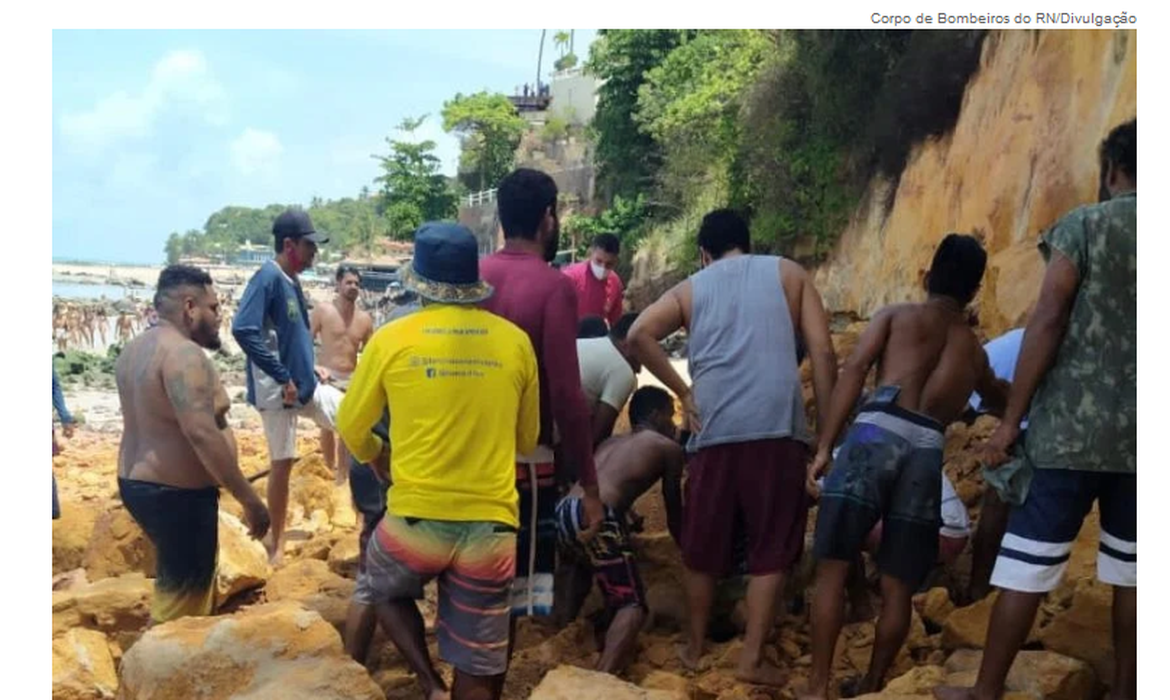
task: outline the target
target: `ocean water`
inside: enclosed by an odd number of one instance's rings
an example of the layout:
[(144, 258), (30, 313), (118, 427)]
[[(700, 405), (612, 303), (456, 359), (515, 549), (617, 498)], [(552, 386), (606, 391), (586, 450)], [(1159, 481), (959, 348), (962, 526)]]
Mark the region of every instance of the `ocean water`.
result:
[(54, 297), (59, 297), (71, 299), (99, 299), (104, 296), (107, 300), (118, 300), (128, 297), (145, 301), (153, 298), (154, 290), (149, 288), (142, 288), (130, 289), (121, 286), (100, 284), (84, 284), (54, 280), (52, 284)]

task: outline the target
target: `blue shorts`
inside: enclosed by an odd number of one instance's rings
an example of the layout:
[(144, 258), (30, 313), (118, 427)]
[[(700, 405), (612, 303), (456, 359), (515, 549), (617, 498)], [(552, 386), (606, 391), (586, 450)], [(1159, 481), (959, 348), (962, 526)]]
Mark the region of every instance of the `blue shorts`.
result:
[(1052, 469), (1036, 469), (1025, 503), (1012, 509), (991, 580), (996, 587), (1019, 592), (1045, 593), (1054, 590), (1060, 583), (1067, 568), (1073, 544), (1095, 500), (1099, 506), (1101, 528), (1097, 562), (1098, 577), (1103, 583), (1126, 587), (1136, 587), (1136, 474)]

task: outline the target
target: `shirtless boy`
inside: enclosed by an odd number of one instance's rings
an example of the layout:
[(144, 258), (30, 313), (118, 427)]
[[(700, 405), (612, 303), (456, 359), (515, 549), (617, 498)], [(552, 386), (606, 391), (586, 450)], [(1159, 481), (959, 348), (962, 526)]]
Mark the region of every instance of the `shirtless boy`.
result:
[(967, 321), (966, 308), (976, 294), (986, 266), (986, 252), (972, 236), (948, 234), (938, 246), (926, 282), (929, 297), (925, 303), (892, 305), (877, 312), (838, 377), (814, 461), (809, 466), (808, 489), (817, 492), (816, 480), (829, 466), (833, 447), (859, 397), (870, 368), (877, 362), (878, 387), (856, 418), (825, 481), (819, 507), (814, 550), (818, 565), (812, 616), (813, 663), (808, 687), (800, 698), (826, 700), (836, 642), (843, 622), (845, 585), (850, 566), (878, 521), (884, 522), (876, 562), (881, 575), (882, 606), (869, 671), (856, 688), (857, 695), (878, 691), (909, 630), (912, 596), (937, 561), (939, 521), (945, 426), (961, 415), (973, 390), (978, 390), (992, 411), (1002, 411), (1009, 385), (993, 375), (987, 356)]
[[(321, 347), (317, 363), (326, 371), (322, 381), (330, 383), (344, 392), (357, 362), (358, 353), (373, 334), (374, 326), (372, 317), (356, 305), (360, 292), (360, 273), (353, 267), (340, 265), (336, 274), (336, 294), (332, 303), (315, 305), (310, 315), (310, 329), (314, 340), (320, 339)], [(337, 440), (332, 430), (321, 429), (321, 447), (327, 465), (335, 471), (337, 484), (346, 483), (349, 467), (349, 454), (343, 441)]]
[[(604, 597), (607, 617), (611, 619), (596, 669), (608, 673), (618, 673), (632, 658), (637, 635), (646, 619), (645, 595), (631, 545), (626, 516), (636, 499), (657, 482), (662, 481), (669, 531), (678, 542), (681, 524), (681, 478), (685, 462), (683, 448), (675, 441), (674, 402), (670, 394), (657, 387), (645, 387), (635, 392), (630, 403), (631, 433), (608, 439), (598, 449), (595, 456), (601, 500), (605, 507), (605, 516), (598, 534), (586, 544), (579, 538), (583, 531), (581, 498), (584, 493), (578, 484), (557, 504), (556, 519), (559, 542), (578, 556), (577, 568), (593, 574)], [(577, 585), (569, 594), (570, 616), (574, 618), (589, 591), (588, 585)], [(573, 576), (574, 583), (582, 577)]]
[(158, 280), (156, 302), (161, 322), (132, 341), (121, 352), (114, 371), (125, 425), (119, 453), (118, 485), (122, 501), (157, 549), (157, 576), (151, 610), (153, 624), (185, 616), (212, 614), (215, 604), (219, 486), (223, 486), (242, 504), (251, 535), (260, 539), (269, 528), (268, 510), (239, 470), (235, 439), (225, 419), (231, 403), (205, 351), (220, 348), (218, 303), (209, 274), (193, 267), (176, 265), (164, 269)]

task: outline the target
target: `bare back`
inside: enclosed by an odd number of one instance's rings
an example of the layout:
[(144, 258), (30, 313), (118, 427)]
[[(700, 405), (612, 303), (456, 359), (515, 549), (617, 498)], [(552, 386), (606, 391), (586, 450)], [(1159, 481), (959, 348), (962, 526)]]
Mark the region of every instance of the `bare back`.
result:
[[(613, 437), (603, 442), (597, 449), (595, 456), (600, 496), (603, 503), (619, 512), (624, 512), (644, 493), (667, 474), (674, 463), (681, 465), (684, 459), (682, 448), (674, 441), (652, 430), (640, 430), (635, 432)], [(572, 493), (579, 496), (583, 493), (577, 485)]]
[(945, 425), (957, 419), (962, 413), (973, 390), (990, 371), (986, 354), (964, 316), (934, 303), (900, 305), (888, 308), (888, 336), (878, 364), (877, 376), (878, 386), (895, 385), (901, 388), (897, 401), (898, 406), (932, 417)]
[[(179, 426), (172, 397), (168, 393), (164, 376), (164, 365), (171, 356), (177, 354), (204, 353), (198, 345), (166, 325), (159, 325), (144, 332), (128, 343), (119, 356), (115, 371), (124, 424), (119, 456), (119, 477), (193, 489), (217, 485), (217, 480), (203, 465), (188, 438)], [(234, 451), (234, 438), (225, 421), (230, 401), (218, 377), (212, 374), (213, 408), (217, 424)]]
[(369, 314), (354, 305), (348, 319), (334, 302), (315, 306), (310, 319), (313, 333), (321, 338), (321, 351), (319, 355), (319, 363), (330, 370), (347, 373), (352, 372), (356, 366), (358, 354), (373, 333), (373, 320)]

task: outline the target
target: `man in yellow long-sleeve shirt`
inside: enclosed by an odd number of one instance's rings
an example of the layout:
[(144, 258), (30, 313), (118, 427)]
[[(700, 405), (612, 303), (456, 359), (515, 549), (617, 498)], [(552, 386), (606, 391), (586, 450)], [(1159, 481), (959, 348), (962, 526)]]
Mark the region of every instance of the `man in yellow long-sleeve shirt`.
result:
[[(510, 590), (514, 576), (518, 504), (515, 482), (515, 454), (535, 450), (539, 429), (539, 389), (536, 359), (528, 335), (510, 322), (475, 306), (493, 292), (479, 277), (477, 240), (465, 227), (446, 223), (429, 223), (415, 233), (415, 256), (406, 282), (424, 301), (424, 308), (381, 328), (367, 345), (337, 415), (337, 430), (356, 459), (388, 470), (391, 482), (387, 513), (367, 546), (366, 565), (353, 595), (356, 603), (375, 606), (379, 621), (417, 675), (429, 699), (451, 697), (432, 663), (425, 642), (423, 621), (413, 601), (430, 579), (439, 578), (439, 653), (456, 669), (453, 698), (497, 698), (507, 666)], [(390, 419), (389, 445), (370, 432), (388, 407)]]

